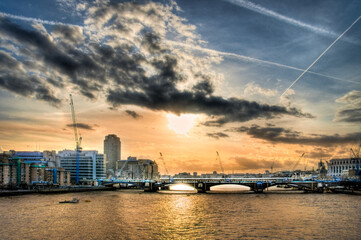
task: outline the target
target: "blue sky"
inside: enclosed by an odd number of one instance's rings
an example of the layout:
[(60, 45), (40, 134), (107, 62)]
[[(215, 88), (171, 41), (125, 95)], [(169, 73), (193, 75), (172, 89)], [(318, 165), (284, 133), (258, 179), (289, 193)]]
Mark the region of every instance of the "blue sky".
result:
[[(348, 149), (356, 145), (360, 134), (361, 108), (361, 21), (353, 22), (361, 16), (361, 1), (252, 1), (242, 0), (184, 1), (101, 1), (4, 1), (0, 2), (0, 59), (3, 66), (0, 70), (0, 113), (1, 129), (0, 146), (5, 150), (17, 148), (31, 149), (38, 145), (59, 150), (73, 147), (68, 106), (68, 94), (72, 92), (78, 109), (78, 121), (88, 125), (83, 130), (85, 144), (101, 151), (102, 138), (108, 133), (116, 133), (127, 142), (124, 154), (134, 154), (153, 158), (160, 148), (187, 163), (185, 169), (190, 170), (202, 167), (218, 145), (224, 146), (224, 158), (230, 168), (256, 170), (265, 168), (274, 155), (254, 152), (280, 151), (279, 166), (287, 167), (287, 162), (305, 151), (314, 160), (349, 155)], [(180, 135), (167, 128), (167, 114), (194, 116), (195, 122), (186, 134)], [(304, 70), (338, 37), (353, 23), (354, 24), (284, 96), (280, 96)], [(194, 155), (195, 149), (187, 148), (187, 144), (200, 147), (205, 152)], [(163, 132), (160, 139), (154, 137), (153, 131)], [(181, 142), (187, 150), (176, 149)], [(132, 133), (124, 132), (124, 124)], [(150, 123), (156, 127), (143, 127)], [(257, 148), (247, 152), (252, 145)]]

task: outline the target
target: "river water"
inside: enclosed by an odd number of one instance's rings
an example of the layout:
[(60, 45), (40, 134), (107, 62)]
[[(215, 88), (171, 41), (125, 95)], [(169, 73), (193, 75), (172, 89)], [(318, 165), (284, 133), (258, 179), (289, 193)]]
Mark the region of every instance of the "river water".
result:
[[(249, 193), (229, 194), (202, 194), (144, 193), (140, 191), (114, 191), (112, 192), (99, 192), (73, 193), (53, 195), (30, 195), (7, 197), (0, 198), (1, 225), (0, 234), (0, 239), (241, 239), (258, 239), (262, 238), (273, 239), (361, 239), (361, 196), (340, 194), (268, 193), (260, 194)], [(59, 204), (59, 201), (69, 200), (74, 197), (80, 198), (79, 204)]]

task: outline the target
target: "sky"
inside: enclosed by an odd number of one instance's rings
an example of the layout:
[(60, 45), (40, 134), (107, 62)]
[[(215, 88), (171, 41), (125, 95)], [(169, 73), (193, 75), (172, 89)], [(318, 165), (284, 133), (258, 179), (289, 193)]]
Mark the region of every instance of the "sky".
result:
[[(273, 166), (273, 170), (312, 169), (321, 160), (350, 157), (350, 147), (358, 153), (361, 131), (361, 2), (357, 0), (299, 0), (290, 1), (282, 0), (260, 1), (251, 0), (145, 1), (49, 1), (5, 0), (0, 2), (0, 150), (33, 151), (75, 149), (69, 94), (73, 96), (75, 111), (83, 149), (103, 151), (104, 136), (115, 133), (121, 140), (121, 158), (125, 159), (129, 156), (152, 159), (158, 162), (161, 173), (166, 173), (158, 152), (163, 154), (168, 170), (172, 173), (222, 171), (215, 152), (218, 151), (226, 173), (239, 172), (264, 172)], [(295, 166), (303, 152), (306, 156)]]

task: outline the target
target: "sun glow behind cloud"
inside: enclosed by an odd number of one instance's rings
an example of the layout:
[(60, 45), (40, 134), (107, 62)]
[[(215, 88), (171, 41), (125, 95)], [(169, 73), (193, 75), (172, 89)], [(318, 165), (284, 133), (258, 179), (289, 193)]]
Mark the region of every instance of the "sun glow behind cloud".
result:
[(168, 114), (166, 115), (169, 123), (168, 126), (168, 128), (179, 134), (181, 134), (186, 135), (189, 131), (194, 125), (196, 117), (196, 115), (190, 114), (182, 114), (179, 116), (172, 114)]

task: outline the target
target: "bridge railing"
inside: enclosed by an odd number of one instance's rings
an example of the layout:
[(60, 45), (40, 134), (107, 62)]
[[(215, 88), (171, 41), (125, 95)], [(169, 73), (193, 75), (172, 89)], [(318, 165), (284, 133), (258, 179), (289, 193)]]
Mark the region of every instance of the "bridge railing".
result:
[(282, 182), (288, 181), (291, 179), (289, 178), (171, 178), (173, 179), (165, 178), (161, 178), (160, 181), (163, 182), (182, 182), (186, 183), (203, 182), (211, 182), (216, 183), (223, 182), (227, 183), (238, 182)]

